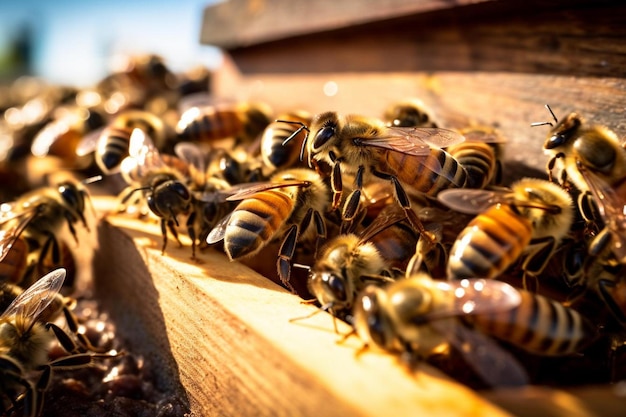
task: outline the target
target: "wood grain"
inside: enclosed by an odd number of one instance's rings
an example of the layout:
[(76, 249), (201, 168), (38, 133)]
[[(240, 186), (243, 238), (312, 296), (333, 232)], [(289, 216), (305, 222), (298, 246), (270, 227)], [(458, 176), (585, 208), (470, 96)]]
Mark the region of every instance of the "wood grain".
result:
[(423, 0), (419, 1), (405, 0), (349, 0), (345, 1), (321, 0), (310, 2), (283, 0), (232, 0), (210, 6), (205, 10), (201, 35), (201, 42), (226, 48), (241, 47), (291, 36), (333, 29), (340, 27), (415, 13), (449, 8), (490, 0)]
[[(405, 371), (391, 355), (367, 351), (358, 357), (354, 354), (361, 343), (354, 337), (339, 345), (329, 316), (325, 312), (299, 323), (288, 320), (309, 314), (314, 307), (301, 304), (300, 299), (239, 263), (230, 263), (222, 253), (208, 251), (202, 254), (202, 264), (189, 262), (189, 248), (179, 248), (172, 242), (165, 257), (160, 254), (160, 232), (158, 226), (116, 215), (104, 221), (99, 229), (100, 249), (96, 255), (97, 288), (113, 319), (126, 325), (120, 326), (132, 345), (146, 353), (146, 357), (161, 377), (161, 385), (188, 402), (192, 415), (251, 416), (294, 416), (467, 415), (503, 416), (508, 414), (484, 400), (474, 392), (453, 382), (431, 367), (421, 365), (414, 376)], [(339, 326), (343, 333), (347, 326)]]
[[(401, 1), (375, 6), (369, 2), (333, 2), (317, 9), (317, 2), (291, 2), (263, 7), (248, 19), (232, 12), (223, 17), (224, 9), (235, 9), (237, 2), (228, 2), (205, 10), (202, 41), (229, 50), (243, 73), (288, 73), (390, 71), (394, 72), (413, 71), (504, 71), (522, 73), (622, 77), (626, 75), (626, 44), (622, 41), (626, 36), (626, 5), (620, 2), (600, 1), (550, 1), (499, 0), (483, 2), (414, 2), (412, 7)], [(301, 8), (303, 19), (293, 16), (293, 9)], [(346, 13), (347, 4), (356, 10)], [(225, 19), (219, 25), (214, 22), (216, 18)], [(264, 2), (242, 2), (252, 4)]]
[[(380, 117), (387, 106), (405, 97), (418, 97), (430, 108), (444, 127), (460, 127), (474, 123), (496, 126), (508, 140), (504, 155), (510, 166), (509, 171), (519, 172), (529, 167), (539, 172), (528, 172), (536, 176), (544, 172), (548, 157), (544, 155), (542, 147), (550, 127), (530, 127), (532, 122), (552, 120), (544, 105), (549, 103), (558, 117), (562, 117), (575, 110), (592, 123), (603, 124), (616, 131), (619, 136), (626, 135), (626, 122), (624, 102), (626, 98), (626, 81), (620, 78), (575, 77), (540, 74), (523, 74), (503, 72), (438, 72), (346, 73), (342, 72), (280, 75), (267, 73), (243, 74), (237, 70), (236, 65), (227, 61), (215, 78), (214, 90), (217, 95), (243, 100), (260, 100), (269, 103), (276, 112), (298, 108), (306, 109), (314, 113), (331, 110)], [(337, 90), (335, 95), (325, 95), (325, 85), (333, 82)]]

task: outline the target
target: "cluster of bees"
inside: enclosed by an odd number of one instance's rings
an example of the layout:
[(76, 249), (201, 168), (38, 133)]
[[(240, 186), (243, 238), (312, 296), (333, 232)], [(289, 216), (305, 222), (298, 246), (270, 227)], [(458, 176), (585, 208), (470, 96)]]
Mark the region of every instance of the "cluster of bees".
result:
[[(140, 56), (130, 61), (128, 67), (108, 76), (92, 89), (51, 86), (40, 80), (31, 78), (20, 79), (1, 91), (0, 147), (3, 151), (0, 163), (2, 186), (0, 213), (0, 415), (53, 415), (56, 406), (70, 412), (104, 415), (118, 414), (123, 410), (129, 414), (182, 415), (184, 406), (155, 387), (149, 369), (141, 357), (125, 349), (122, 342), (115, 337), (115, 327), (94, 303), (89, 264), (97, 244), (96, 228), (97, 214), (91, 202), (89, 187), (102, 179), (101, 171), (107, 173), (106, 166), (97, 166), (89, 148), (101, 135), (112, 139), (126, 127), (111, 123), (121, 111), (129, 115), (129, 123), (138, 123), (151, 134), (150, 123), (157, 123), (160, 130), (171, 103), (178, 102), (179, 97), (207, 90), (209, 72), (197, 70), (177, 76), (167, 69), (162, 59), (155, 56)], [(45, 158), (44, 168), (32, 182), (29, 178), (38, 157)]]
[[(460, 361), (481, 384), (493, 387), (543, 382), (525, 358), (569, 358), (559, 366), (577, 369), (601, 362), (599, 382), (612, 382), (624, 377), (620, 356), (626, 319), (623, 266), (626, 261), (625, 205), (626, 151), (612, 130), (591, 124), (574, 113), (559, 121), (551, 111), (550, 129), (543, 148), (549, 157), (546, 176), (501, 183), (507, 167), (503, 155), (507, 141), (495, 128), (480, 126), (445, 130), (417, 99), (392, 104), (380, 118), (329, 112), (313, 115), (301, 110), (276, 115), (263, 103), (226, 103), (213, 101), (207, 91), (172, 86), (166, 81), (173, 75), (154, 57), (146, 63), (103, 82), (92, 107), (76, 104), (82, 125), (63, 122), (65, 116), (51, 117), (27, 142), (35, 155), (53, 155), (70, 147), (71, 158), (63, 157), (79, 173), (99, 174), (119, 187), (120, 210), (158, 218), (162, 233), (162, 252), (166, 254), (170, 236), (179, 241), (179, 232), (189, 236), (192, 261), (201, 262), (201, 250), (223, 250), (230, 260), (268, 259), (258, 253), (272, 253), (271, 273), (286, 288), (318, 303), (319, 309), (349, 323), (365, 345), (396, 353), (410, 366), (427, 359), (460, 378)], [(52, 267), (64, 266), (62, 245), (55, 238), (60, 223), (75, 236), (74, 224), (85, 224), (84, 183), (47, 188), (49, 203), (32, 202), (32, 198), (45, 198), (41, 189), (15, 198), (2, 218), (2, 268), (18, 274), (3, 280), (20, 285), (23, 291), (1, 315), (0, 326), (45, 334), (50, 327), (60, 341), (66, 338), (50, 324), (38, 296), (57, 297), (64, 271), (46, 272)], [(37, 415), (50, 370), (33, 383), (26, 376), (27, 370), (58, 367), (44, 358), (28, 359), (15, 353), (4, 328), (0, 328), (1, 361), (0, 380), (13, 408), (19, 403), (28, 415)], [(110, 356), (81, 340), (82, 352), (70, 346), (60, 368)], [(8, 259), (23, 252), (28, 255), (27, 269)], [(90, 123), (92, 112), (105, 114), (97, 123)], [(22, 242), (28, 250), (16, 249)]]

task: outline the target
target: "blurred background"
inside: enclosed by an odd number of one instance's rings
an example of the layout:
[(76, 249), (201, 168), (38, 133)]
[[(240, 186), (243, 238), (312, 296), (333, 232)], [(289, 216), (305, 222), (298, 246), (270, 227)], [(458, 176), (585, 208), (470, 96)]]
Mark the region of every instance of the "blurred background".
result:
[(81, 87), (92, 85), (114, 69), (119, 59), (127, 55), (151, 53), (161, 55), (172, 71), (183, 71), (191, 67), (202, 65), (211, 69), (217, 67), (221, 61), (219, 49), (199, 44), (203, 8), (217, 0), (153, 0), (149, 2), (133, 0), (94, 0), (90, 1), (72, 0), (55, 1), (37, 0), (0, 0), (0, 82), (9, 82), (19, 75), (25, 74), (39, 76), (51, 82)]

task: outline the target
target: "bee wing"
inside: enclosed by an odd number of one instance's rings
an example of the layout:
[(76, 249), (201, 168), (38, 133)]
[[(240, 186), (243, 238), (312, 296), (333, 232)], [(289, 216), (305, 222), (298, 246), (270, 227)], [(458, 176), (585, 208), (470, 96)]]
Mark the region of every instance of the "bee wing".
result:
[(356, 140), (356, 144), (362, 146), (372, 146), (417, 156), (424, 156), (429, 154), (431, 147), (443, 148), (465, 141), (464, 136), (458, 132), (451, 130), (436, 128), (396, 127), (385, 127), (384, 131), (379, 135), (375, 137), (362, 140)]
[(130, 157), (136, 160), (138, 164), (155, 168), (159, 168), (165, 166), (165, 164), (162, 160), (158, 149), (151, 138), (142, 129), (134, 128), (130, 136), (129, 145), (129, 153)]
[(40, 157), (44, 157), (48, 155), (50, 148), (58, 139), (58, 138), (69, 130), (70, 126), (63, 118), (58, 120), (52, 121), (45, 125), (35, 136), (31, 145), (31, 151), (34, 156)]
[(91, 131), (84, 135), (77, 145), (75, 152), (77, 156), (84, 156), (95, 152), (98, 147), (99, 140), (105, 128), (106, 127), (102, 127)]
[(502, 144), (507, 143), (507, 139), (498, 133), (498, 132), (490, 130), (474, 129), (463, 130), (462, 133), (465, 138), (466, 142), (473, 142), (494, 143), (498, 143)]
[(465, 362), (491, 387), (514, 386), (520, 386), (528, 384), (528, 375), (517, 359), (510, 353), (502, 348), (493, 340), (479, 332), (470, 329), (461, 324), (443, 327), (437, 323), (433, 323), (434, 328), (443, 333), (446, 339), (463, 357)]
[(396, 205), (392, 205), (387, 207), (359, 234), (361, 242), (366, 242), (380, 232), (396, 223), (397, 223), (406, 219), (406, 213)]
[(519, 305), (521, 301), (521, 296), (518, 290), (504, 282), (491, 279), (482, 279), (474, 278), (451, 281), (435, 281), (434, 284), (437, 289), (451, 298), (451, 302), (444, 309), (436, 310), (429, 314), (421, 316), (420, 320), (435, 320), (455, 316), (459, 316), (467, 314), (475, 314), (505, 311), (509, 310)]
[(614, 188), (613, 186), (594, 173), (585, 168), (582, 164), (577, 163), (578, 167), (590, 190), (598, 207), (598, 209), (613, 238), (613, 250), (616, 256), (621, 260), (626, 259), (626, 182), (623, 181)]
[(231, 212), (219, 221), (213, 228), (208, 235), (206, 241), (209, 244), (214, 244), (224, 239), (226, 228), (233, 212)]
[(197, 144), (190, 142), (180, 142), (175, 145), (174, 149), (174, 153), (181, 159), (197, 169), (200, 172), (205, 172), (206, 168), (206, 158), (204, 153)]
[(294, 181), (269, 182), (257, 183), (250, 183), (237, 186), (232, 188), (233, 193), (225, 200), (230, 201), (238, 201), (252, 196), (257, 193), (273, 189), (297, 186), (298, 187), (305, 187), (310, 185), (309, 181), (292, 180)]
[(500, 190), (466, 189), (446, 189), (437, 194), (437, 199), (443, 204), (456, 211), (467, 214), (477, 214), (498, 203), (505, 201), (510, 194), (508, 191)]
[(18, 296), (13, 301), (1, 315), (0, 319), (11, 316), (23, 317), (31, 322), (36, 320), (41, 313), (48, 307), (60, 290), (63, 284), (66, 274), (66, 270), (62, 267), (49, 273), (37, 281)]
[(233, 190), (227, 189), (229, 190), (224, 190), (198, 191), (192, 192), (195, 199), (201, 202), (208, 203), (222, 203), (227, 202), (229, 197), (233, 194)]
[(15, 223), (9, 227), (0, 231), (0, 263), (4, 260), (15, 242), (19, 237), (30, 222), (37, 214), (37, 210), (28, 210), (28, 211), (19, 213), (7, 219), (2, 219), (1, 223), (3, 224), (11, 220), (16, 219)]

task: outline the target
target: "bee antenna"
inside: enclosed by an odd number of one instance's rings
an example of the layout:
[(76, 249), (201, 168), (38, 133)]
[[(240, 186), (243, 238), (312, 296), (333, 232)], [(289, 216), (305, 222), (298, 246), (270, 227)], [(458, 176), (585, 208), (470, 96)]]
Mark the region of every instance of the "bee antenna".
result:
[(103, 176), (101, 175), (96, 175), (85, 179), (81, 181), (82, 184), (87, 185), (97, 182), (101, 181), (103, 178)]
[[(534, 127), (546, 125), (554, 126), (554, 124), (552, 122), (548, 121), (546, 122), (541, 122), (531, 123), (531, 127)], [(545, 108), (547, 108), (553, 118), (555, 123), (558, 123), (558, 120), (551, 108), (548, 104), (545, 104)]]
[(177, 218), (172, 208), (170, 206), (170, 214), (172, 217), (177, 228), (178, 226), (179, 228), (179, 223)]
[(300, 127), (282, 142), (283, 147), (284, 146), (295, 137), (303, 130), (307, 131), (306, 132), (305, 137), (302, 143), (300, 151), (299, 156), (300, 161), (302, 161), (304, 157), (304, 153), (310, 130), (304, 123), (299, 121), (293, 121), (276, 119), (275, 122), (282, 123), (286, 123), (295, 125), (299, 125)]
[(302, 264), (298, 263), (294, 263), (293, 262), (292, 267), (297, 268), (304, 269), (308, 272), (310, 272), (311, 268), (309, 265)]
[(137, 192), (140, 191), (144, 191), (149, 190), (153, 187), (149, 186), (144, 186), (146, 187), (140, 187), (133, 189), (127, 194), (124, 197), (121, 201), (122, 204), (126, 203), (130, 198), (133, 195)]
[(545, 106), (548, 110), (552, 116), (556, 124), (557, 122), (558, 124), (558, 120), (551, 108), (548, 104), (545, 104)]

